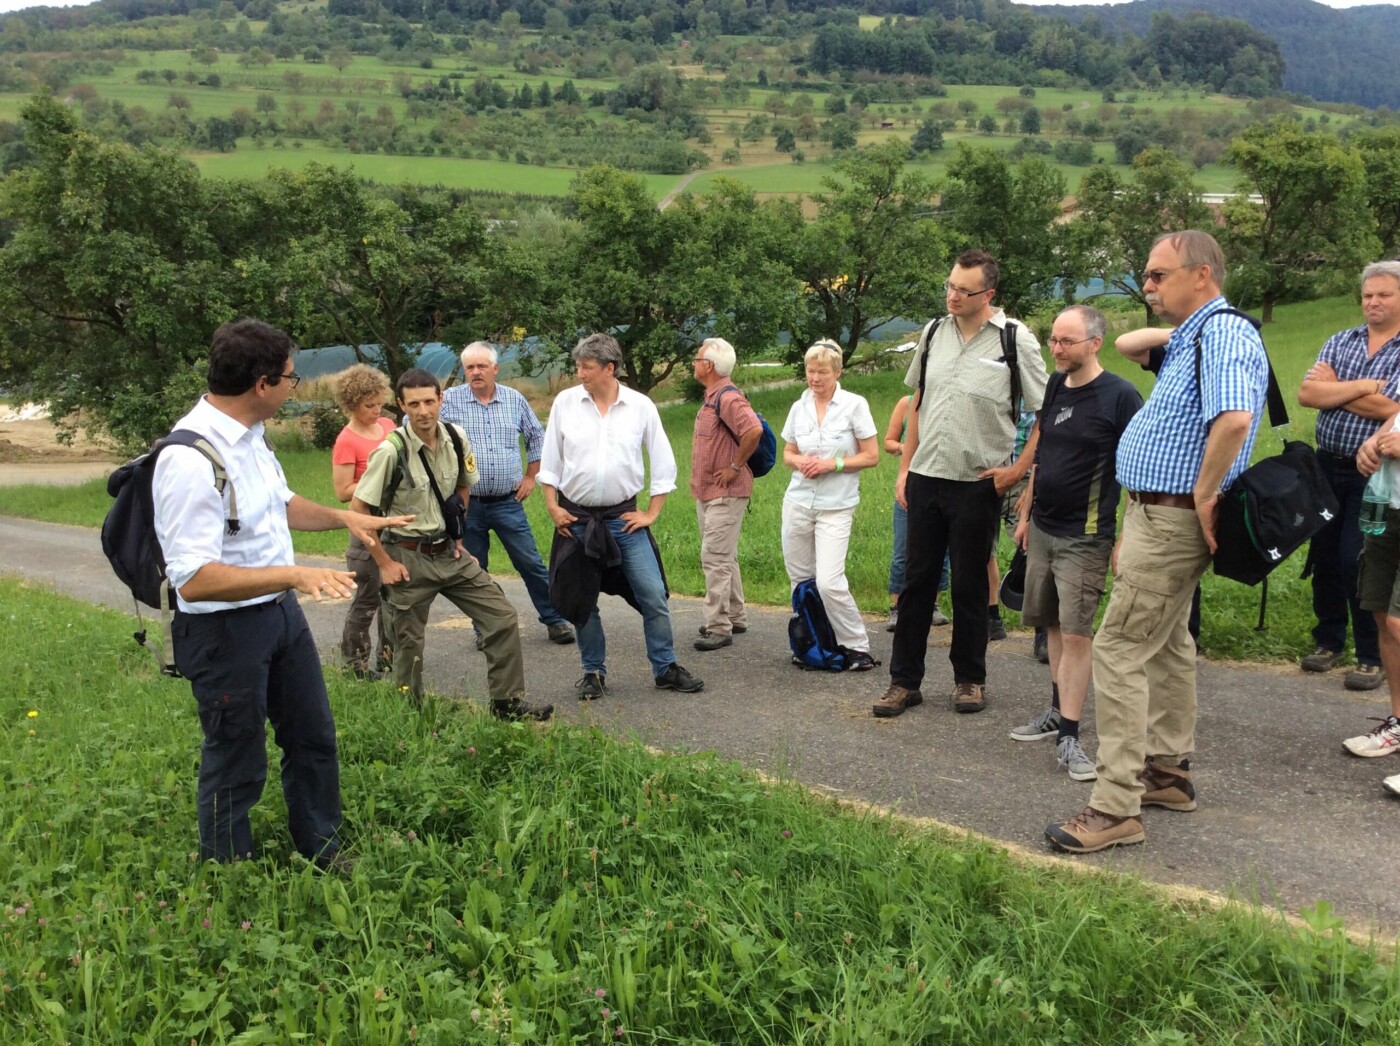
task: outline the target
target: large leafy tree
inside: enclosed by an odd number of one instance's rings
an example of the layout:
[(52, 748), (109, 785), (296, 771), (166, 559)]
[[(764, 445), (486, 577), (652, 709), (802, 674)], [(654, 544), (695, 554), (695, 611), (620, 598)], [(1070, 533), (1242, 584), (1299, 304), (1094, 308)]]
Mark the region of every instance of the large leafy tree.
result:
[(239, 216), (245, 212), (238, 189), (204, 182), (193, 165), (171, 151), (107, 143), (78, 128), (73, 114), (51, 99), (37, 99), (24, 106), (25, 140), (36, 162), (10, 175), (0, 188), (0, 212), (15, 228), (0, 254), (0, 381), (47, 401), (69, 434), (77, 424), (130, 449), (161, 435), (202, 389), (202, 367), (213, 328), (246, 309), (249, 285), (232, 277), (233, 264), (243, 248)]
[(1358, 135), (1351, 141), (1360, 154), (1365, 169), (1367, 201), (1377, 225), (1377, 232), (1383, 253), (1391, 256), (1400, 245), (1400, 129), (1392, 126), (1376, 129)]
[(1271, 320), (1275, 304), (1303, 294), (1337, 292), (1349, 287), (1361, 265), (1377, 255), (1376, 222), (1367, 204), (1365, 167), (1360, 156), (1328, 135), (1305, 132), (1291, 120), (1252, 126), (1233, 142), (1226, 156), (1240, 171), (1240, 194), (1227, 201), (1222, 209), (1226, 224), (1226, 246), (1234, 271), (1231, 282), (1232, 293), (1238, 300), (1259, 303), (1265, 323)]
[(1077, 195), (1078, 213), (1069, 230), (1073, 256), (1082, 259), (1086, 274), (1100, 278), (1108, 289), (1137, 301), (1151, 318), (1138, 276), (1156, 237), (1163, 233), (1207, 226), (1212, 217), (1203, 201), (1200, 188), (1193, 180), (1191, 168), (1168, 150), (1152, 147), (1133, 158), (1131, 177), (1123, 178), (1111, 167), (1098, 164), (1085, 173)]
[(828, 338), (840, 344), (847, 363), (874, 329), (897, 317), (921, 317), (940, 307), (948, 241), (940, 224), (931, 217), (937, 185), (919, 172), (906, 169), (908, 146), (894, 140), (844, 157), (835, 163), (836, 175), (823, 180), (825, 191), (817, 196), (818, 216), (803, 229), (794, 267), (803, 287), (804, 309), (793, 329), (795, 355), (815, 339)]
[(532, 277), (530, 285), (549, 294), (526, 294), (524, 303), (510, 309), (498, 296), (491, 307), (496, 323), (511, 318), (542, 341), (549, 356), (564, 358), (581, 334), (606, 330), (616, 337), (624, 355), (618, 378), (632, 388), (647, 392), (689, 359), (698, 340), (713, 334), (729, 337), (742, 353), (771, 344), (790, 313), (794, 294), (792, 277), (783, 262), (800, 217), (790, 204), (758, 204), (750, 190), (725, 179), (706, 197), (686, 196), (659, 212), (642, 178), (598, 165), (577, 175), (570, 191), (575, 220), (564, 232), (564, 245), (551, 250), (523, 241), (508, 250), (513, 268), (531, 257), (555, 271)]
[(1056, 297), (1060, 280), (1073, 277), (1083, 266), (1072, 255), (1072, 242), (1060, 218), (1067, 185), (1062, 174), (1040, 157), (1029, 157), (1013, 167), (1004, 154), (991, 149), (958, 143), (957, 154), (949, 166), (949, 180), (943, 194), (942, 216), (952, 235), (954, 252), (977, 247), (988, 251), (997, 259), (1002, 272), (995, 302), (1012, 315), (1025, 315)]

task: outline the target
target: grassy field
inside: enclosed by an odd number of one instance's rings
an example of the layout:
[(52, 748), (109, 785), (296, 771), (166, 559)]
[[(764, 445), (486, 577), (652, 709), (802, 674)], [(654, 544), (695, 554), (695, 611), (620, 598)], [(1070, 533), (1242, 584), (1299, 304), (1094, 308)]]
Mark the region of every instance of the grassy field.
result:
[[(1208, 574), (1204, 582), (1202, 649), (1210, 657), (1255, 660), (1292, 660), (1311, 650), (1311, 586), (1298, 578), (1303, 559), (1296, 555), (1270, 578), (1267, 630), (1255, 631), (1260, 591)], [(1264, 334), (1293, 419), (1286, 436), (1312, 441), (1316, 412), (1296, 406), (1294, 393), (1324, 340), (1337, 330), (1360, 322), (1359, 307), (1353, 298), (1337, 298), (1280, 307)], [(860, 473), (862, 498), (856, 513), (847, 572), (860, 607), (871, 614), (882, 614), (889, 605), (887, 586), (892, 524), (891, 505), (896, 466), (886, 455), (878, 467)], [(788, 477), (782, 467), (758, 481), (741, 536), (740, 551), (747, 598), (756, 603), (786, 605), (789, 589), (779, 542), (782, 500)], [(679, 493), (674, 494), (655, 527), (659, 545), (668, 551), (667, 574), (674, 592), (702, 595), (704, 586), (697, 555), (685, 552), (698, 548), (698, 528), (687, 491), (694, 405), (676, 404), (661, 411), (680, 469)], [(109, 504), (102, 481), (73, 488), (14, 487), (0, 489), (0, 512), (85, 526), (98, 526)], [(281, 455), (293, 489), (315, 500), (333, 502), (328, 451), (284, 448)], [(903, 361), (897, 369), (867, 376), (847, 375), (844, 386), (867, 397), (880, 431), (903, 390)], [(795, 385), (755, 392), (751, 400), (778, 432), (801, 388)], [(301, 552), (340, 557), (344, 547), (343, 534), (295, 534), (296, 548)], [(1150, 392), (1152, 378), (1104, 347), (1104, 364), (1136, 384), (1145, 396)], [(526, 505), (541, 549), (548, 549), (550, 529), (541, 498), (534, 497)], [(1281, 439), (1264, 427), (1256, 443), (1255, 458), (1278, 453)], [(509, 573), (509, 561), (493, 539), (490, 567)], [(1011, 554), (1010, 542), (1003, 539), (1000, 552), (1004, 564)], [(1014, 627), (1018, 616), (1008, 613)]]
[(0, 668), (12, 682), (0, 699), (6, 802), (0, 809), (0, 1036), (6, 1043), (528, 1043), (979, 1044), (1392, 1043), (1400, 1036), (1400, 979), (1393, 964), (1349, 939), (1324, 902), (1305, 913), (1301, 929), (1239, 905), (1217, 910), (1117, 876), (1078, 873), (1070, 863), (1019, 861), (997, 846), (845, 808), (706, 755), (659, 756), (590, 728), (502, 725), (466, 703), (430, 701), (418, 712), (386, 686), (328, 681), (338, 727), (346, 843), (358, 860), (345, 877), (323, 877), (290, 852), (280, 791), (269, 786), (253, 817), (263, 856), (227, 867), (195, 862), (194, 770), (199, 733), (186, 682), (163, 678), (129, 640), (129, 618), (0, 579)]

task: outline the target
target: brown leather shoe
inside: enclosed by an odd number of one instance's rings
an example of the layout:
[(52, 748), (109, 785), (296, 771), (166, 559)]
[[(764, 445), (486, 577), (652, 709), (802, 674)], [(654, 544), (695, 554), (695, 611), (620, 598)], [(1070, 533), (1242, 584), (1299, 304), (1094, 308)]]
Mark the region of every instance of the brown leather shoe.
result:
[(873, 704), (873, 716), (879, 718), (892, 718), (900, 715), (909, 708), (919, 705), (923, 700), (921, 692), (917, 689), (908, 689), (892, 683), (879, 701)]
[(1182, 812), (1193, 811), (1198, 807), (1191, 778), (1189, 760), (1182, 760), (1179, 767), (1154, 763), (1150, 759), (1138, 776), (1145, 789), (1140, 801), (1142, 806), (1152, 806)]
[(1068, 853), (1093, 853), (1115, 846), (1144, 843), (1145, 835), (1140, 817), (1117, 817), (1087, 806), (1080, 813), (1065, 823), (1048, 825), (1044, 834), (1052, 847)]
[(956, 683), (952, 695), (952, 706), (954, 711), (960, 713), (975, 713), (981, 711), (987, 706), (985, 688), (982, 684), (966, 683)]

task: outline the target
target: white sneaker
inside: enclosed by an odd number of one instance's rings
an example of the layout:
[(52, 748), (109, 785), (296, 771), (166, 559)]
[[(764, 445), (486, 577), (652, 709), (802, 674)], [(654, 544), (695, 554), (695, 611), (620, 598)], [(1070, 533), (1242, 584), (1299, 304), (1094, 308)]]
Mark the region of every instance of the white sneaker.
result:
[(1064, 737), (1059, 740), (1057, 747), (1058, 765), (1068, 770), (1070, 778), (1076, 781), (1095, 781), (1097, 776), (1095, 763), (1085, 754), (1077, 737)]
[(1345, 749), (1354, 755), (1362, 757), (1375, 757), (1384, 756), (1400, 752), (1400, 719), (1393, 715), (1384, 718), (1370, 717), (1381, 724), (1366, 734), (1346, 739), (1343, 743)]
[(1400, 797), (1400, 773), (1386, 778), (1382, 782), (1384, 788), (1391, 793)]
[(1059, 733), (1060, 718), (1059, 713), (1052, 707), (1047, 707), (1043, 712), (1035, 716), (1026, 724), (1013, 728), (1010, 732), (1010, 737), (1015, 740), (1022, 741), (1033, 741), (1055, 736)]

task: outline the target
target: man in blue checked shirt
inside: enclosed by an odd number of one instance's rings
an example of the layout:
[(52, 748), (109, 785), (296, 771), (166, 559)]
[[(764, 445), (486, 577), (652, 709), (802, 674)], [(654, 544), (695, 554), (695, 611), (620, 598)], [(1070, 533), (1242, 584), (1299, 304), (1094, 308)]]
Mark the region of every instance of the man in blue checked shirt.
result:
[[(1216, 314), (1230, 307), (1221, 294), (1225, 273), (1223, 253), (1209, 233), (1187, 231), (1160, 236), (1149, 254), (1142, 285), (1153, 312), (1176, 327), (1169, 338), (1158, 380), (1147, 402), (1124, 430), (1117, 455), (1117, 478), (1129, 497), (1115, 559), (1112, 594), (1094, 645), (1093, 666), (1099, 744), (1097, 778), (1088, 806), (1068, 821), (1047, 826), (1046, 837), (1055, 849), (1084, 854), (1144, 840), (1141, 806), (1187, 811), (1197, 808), (1188, 757), (1194, 749), (1196, 649), (1187, 628), (1192, 594), (1215, 549), (1215, 515), (1220, 495), (1248, 464), (1265, 399), (1268, 366), (1263, 344), (1253, 326), (1241, 316)], [(1202, 355), (1198, 382), (1196, 366), (1197, 344)]]
[(1357, 665), (1343, 680), (1348, 690), (1373, 690), (1385, 682), (1376, 619), (1358, 603), (1357, 576), (1362, 537), (1359, 527), (1359, 511), (1367, 477), (1358, 472), (1356, 454), (1363, 443), (1400, 408), (1400, 261), (1383, 261), (1367, 266), (1361, 276), (1361, 303), (1366, 323), (1337, 333), (1325, 342), (1317, 361), (1306, 375), (1298, 396), (1300, 405), (1317, 408), (1317, 459), (1343, 511), (1311, 540), (1315, 650), (1300, 661), (1304, 671), (1325, 672), (1338, 665), (1344, 653), (1350, 616)]
[[(550, 641), (563, 645), (575, 643), (574, 629), (550, 604), (548, 572), (541, 558), (522, 503), (535, 489), (544, 431), (524, 396), (512, 387), (498, 384), (499, 356), (491, 344), (477, 340), (460, 352), (466, 383), (444, 391), (441, 419), (459, 425), (468, 435), (481, 477), (469, 500), (464, 544), (483, 569), (489, 569), (489, 535), (493, 529), (522, 580)], [(522, 469), (519, 438), (525, 439), (527, 465)], [(477, 648), (482, 649), (483, 635), (476, 631)]]

